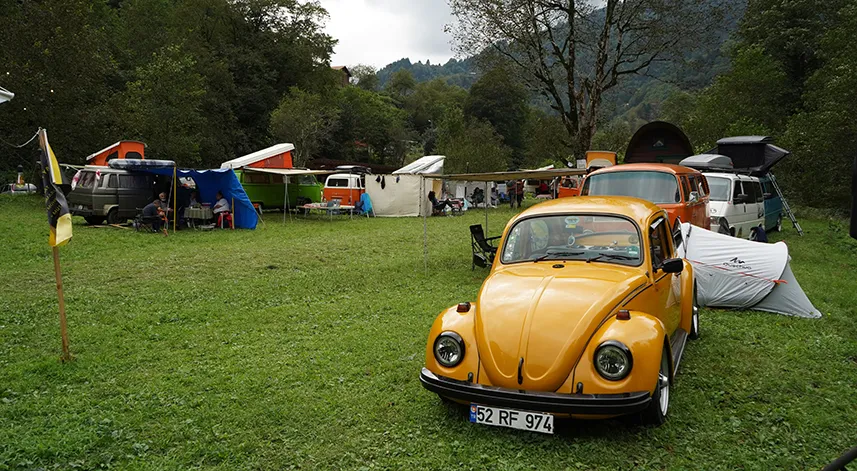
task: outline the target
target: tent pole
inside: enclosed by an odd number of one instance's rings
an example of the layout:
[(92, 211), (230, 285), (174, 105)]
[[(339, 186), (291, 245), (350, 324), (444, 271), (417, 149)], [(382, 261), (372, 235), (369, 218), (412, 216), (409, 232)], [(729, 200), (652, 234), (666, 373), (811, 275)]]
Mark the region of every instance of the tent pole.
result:
[(174, 164), (173, 185), (173, 199), (174, 203), (173, 224), (173, 231), (176, 232), (177, 211), (177, 168)]
[(490, 196), (488, 190), (488, 183), (486, 180), (485, 185), (485, 193), (484, 197), (485, 211), (485, 231), (486, 237), (488, 234), (488, 204), (490, 200)]
[(428, 270), (427, 266), (428, 260), (427, 235), (427, 215), (424, 207), (423, 193), (425, 193), (425, 177), (421, 176), (421, 186), (419, 204), (420, 211), (423, 213), (424, 229), (424, 266), (425, 274), (428, 275)]
[(288, 210), (288, 176), (284, 175), (283, 174), (284, 186), (284, 203), (283, 224), (287, 223), (286, 222), (286, 214)]
[[(352, 177), (352, 174), (350, 170), (349, 173), (349, 205), (354, 205), (353, 198), (353, 190), (351, 181)], [(350, 216), (351, 214), (351, 219), (353, 219), (353, 208), (350, 212), (349, 210)]]

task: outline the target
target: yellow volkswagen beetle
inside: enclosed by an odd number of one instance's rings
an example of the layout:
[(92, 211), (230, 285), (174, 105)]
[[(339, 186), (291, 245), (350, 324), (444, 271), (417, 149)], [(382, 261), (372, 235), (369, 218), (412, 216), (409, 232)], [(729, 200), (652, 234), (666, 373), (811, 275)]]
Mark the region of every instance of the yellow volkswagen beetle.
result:
[(444, 398), (470, 405), (470, 422), (552, 433), (555, 417), (601, 418), (640, 413), (645, 424), (663, 424), (669, 408), (670, 388), (687, 340), (699, 337), (699, 327), (696, 288), (690, 263), (675, 257), (675, 246), (666, 212), (650, 202), (630, 197), (581, 197), (552, 200), (527, 209), (508, 223), (492, 267), (475, 303), (462, 303), (439, 314), (430, 331), (426, 351), (426, 364), (419, 377), (424, 387)]

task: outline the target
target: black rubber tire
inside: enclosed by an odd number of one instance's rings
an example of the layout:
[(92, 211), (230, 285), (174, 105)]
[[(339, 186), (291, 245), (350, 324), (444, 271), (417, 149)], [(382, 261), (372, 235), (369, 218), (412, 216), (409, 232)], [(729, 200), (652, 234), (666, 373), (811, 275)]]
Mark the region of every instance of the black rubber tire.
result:
[[(664, 346), (660, 363), (661, 364), (658, 376), (658, 382), (648, 407), (641, 412), (641, 420), (644, 425), (653, 426), (658, 426), (664, 424), (668, 412), (670, 387), (669, 380), (669, 371), (670, 365), (668, 349)], [(666, 406), (662, 405), (662, 398), (665, 393), (667, 398), (664, 401)], [(663, 384), (665, 382), (662, 378), (666, 374), (665, 388)]]
[(99, 225), (103, 223), (104, 221), (104, 217), (96, 216), (88, 216), (84, 218), (88, 225)]
[(690, 330), (687, 337), (691, 340), (695, 340), (699, 338), (700, 333), (699, 324), (699, 310), (697, 292), (697, 286), (694, 281), (692, 308), (692, 314), (691, 325)]
[(718, 233), (726, 235), (730, 235), (731, 232), (727, 221), (723, 218), (722, 218), (719, 223), (717, 230)]
[(757, 228), (753, 227), (754, 228), (751, 228), (748, 240), (753, 241), (757, 241), (758, 237), (758, 233)]
[(118, 224), (126, 222), (121, 219), (118, 212), (118, 208), (114, 208), (109, 210), (107, 214), (106, 220), (108, 224)]

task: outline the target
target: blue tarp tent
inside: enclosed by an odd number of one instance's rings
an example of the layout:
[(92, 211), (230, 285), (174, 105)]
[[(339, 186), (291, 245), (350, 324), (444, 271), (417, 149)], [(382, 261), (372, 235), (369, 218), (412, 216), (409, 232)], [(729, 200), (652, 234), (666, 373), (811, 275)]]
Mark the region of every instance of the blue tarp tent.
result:
[[(196, 184), (202, 202), (215, 204), (217, 191), (221, 191), (231, 205), (234, 197), (234, 205), (233, 212), (234, 224), (236, 228), (255, 229), (258, 219), (256, 211), (234, 172), (230, 169), (195, 170), (191, 169), (178, 169), (176, 174), (179, 178), (183, 177), (192, 178)], [(169, 168), (147, 168), (140, 171), (168, 176), (172, 176), (173, 170)]]
[[(234, 172), (230, 169), (195, 170), (191, 169), (176, 169), (177, 177), (192, 178), (196, 184), (202, 202), (215, 204), (217, 191), (221, 191), (231, 205), (234, 198), (233, 216), (235, 228), (255, 229), (258, 219), (256, 211)], [(174, 170), (172, 161), (161, 161), (130, 159), (123, 160), (113, 160), (108, 163), (110, 167), (137, 171), (172, 177)]]

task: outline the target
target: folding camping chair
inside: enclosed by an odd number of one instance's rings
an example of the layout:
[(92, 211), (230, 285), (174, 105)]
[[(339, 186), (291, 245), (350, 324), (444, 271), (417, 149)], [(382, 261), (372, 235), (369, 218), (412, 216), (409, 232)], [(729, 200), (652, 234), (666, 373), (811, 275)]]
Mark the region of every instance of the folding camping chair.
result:
[(142, 215), (142, 208), (137, 208), (137, 214), (133, 222), (134, 227), (136, 232), (143, 230), (147, 232), (157, 232), (154, 228), (154, 224), (160, 222), (162, 226), (162, 228), (165, 227), (166, 223), (161, 216), (151, 216), (147, 217)]
[(484, 268), (490, 265), (493, 261), (498, 248), (492, 242), (500, 239), (501, 236), (486, 238), (481, 224), (470, 225), (472, 253), (472, 271), (477, 265)]

